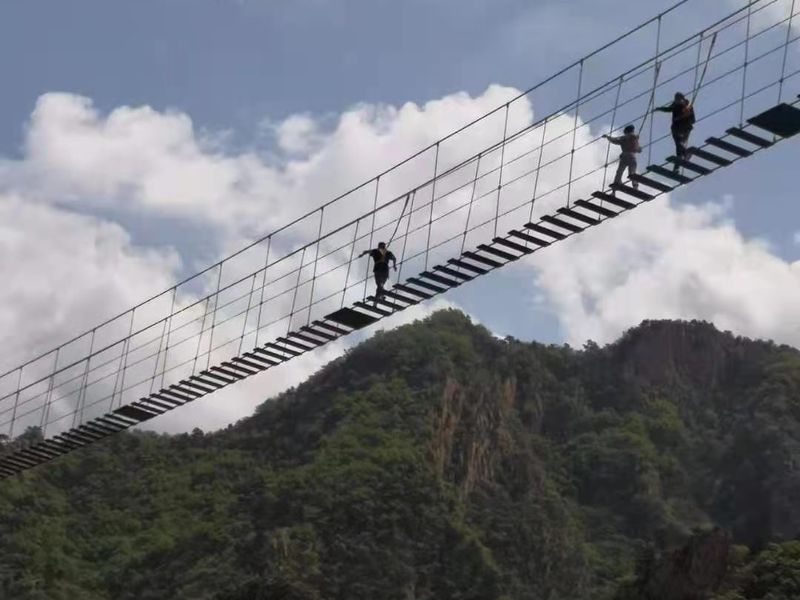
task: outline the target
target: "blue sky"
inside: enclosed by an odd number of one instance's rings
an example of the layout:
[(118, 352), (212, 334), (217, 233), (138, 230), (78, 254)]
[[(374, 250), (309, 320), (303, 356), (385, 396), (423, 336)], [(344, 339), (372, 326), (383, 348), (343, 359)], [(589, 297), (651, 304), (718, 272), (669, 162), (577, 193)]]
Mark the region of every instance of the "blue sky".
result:
[[(570, 0), (403, 0), (173, 0), (136, 2), (30, 0), (5, 2), (0, 8), (0, 68), (3, 84), (0, 99), (0, 184), (3, 164), (23, 164), (29, 157), (31, 116), (41, 96), (58, 91), (90, 99), (101, 118), (122, 107), (150, 106), (157, 115), (180, 114), (190, 118), (194, 131), (217, 140), (222, 152), (232, 155), (251, 151), (268, 157), (276, 141), (265, 133), (265, 123), (280, 123), (291, 115), (307, 115), (323, 124), (360, 105), (422, 104), (462, 91), (477, 99), (493, 84), (523, 89), (672, 4), (672, 0)], [(751, 239), (758, 238), (769, 247), (768, 263), (789, 273), (799, 251), (793, 235), (799, 230), (795, 180), (796, 148), (788, 146), (759, 155), (746, 164), (673, 195), (669, 216), (685, 207), (728, 202), (725, 214), (698, 225), (691, 215), (675, 219), (676, 226), (714, 239), (727, 234), (738, 236), (732, 246), (752, 253)], [(497, 274), (452, 293), (448, 298), (500, 334), (556, 342), (579, 342), (570, 310), (557, 308), (560, 286), (554, 271), (542, 270), (540, 287), (531, 273), (519, 270)], [(220, 247), (235, 249), (236, 238), (208, 242), (213, 228), (171, 211), (161, 214), (80, 200), (69, 204), (70, 215), (96, 220), (86, 226), (110, 231), (116, 247), (135, 247), (135, 270), (152, 263), (178, 261), (188, 272), (212, 259)], [(119, 312), (158, 285), (169, 286), (167, 268), (122, 292), (107, 294), (106, 307)], [(44, 340), (70, 333), (77, 320), (68, 317), (71, 305), (81, 313), (94, 314), (75, 296), (62, 310), (68, 315), (55, 327), (29, 334)], [(728, 313), (685, 305), (653, 306), (654, 316), (701, 317)], [(693, 14), (700, 23), (725, 10), (721, 0), (694, 0)], [(742, 331), (752, 335), (773, 336), (777, 326), (763, 326), (759, 314), (742, 317)], [(584, 330), (603, 337), (619, 331), (621, 320), (604, 327), (596, 323)], [(619, 67), (612, 61), (595, 64), (597, 80), (613, 76)], [(361, 181), (337, 180), (330, 196)], [(728, 264), (723, 273), (747, 287), (748, 283)], [(573, 246), (574, 255), (591, 259), (592, 248)], [(8, 183), (0, 187), (0, 193), (25, 195)], [(759, 289), (756, 284), (755, 294), (776, 295), (775, 288)], [(732, 290), (729, 303), (746, 305)], [(44, 290), (57, 303), (61, 290)], [(609, 260), (619, 259), (619, 250), (606, 250)], [(30, 349), (20, 342), (12, 347), (23, 354)], [(18, 323), (20, 315), (12, 311), (7, 322)], [(647, 223), (641, 223), (639, 234), (645, 240)], [(43, 258), (60, 269), (54, 255)], [(686, 31), (695, 29), (691, 19), (685, 20)], [(6, 206), (11, 215), (23, 204)], [(677, 249), (663, 247), (665, 255), (674, 255)], [(553, 253), (553, 261), (568, 259), (562, 254)], [(42, 292), (41, 283), (24, 289)], [(727, 0), (727, 8), (743, 2)]]

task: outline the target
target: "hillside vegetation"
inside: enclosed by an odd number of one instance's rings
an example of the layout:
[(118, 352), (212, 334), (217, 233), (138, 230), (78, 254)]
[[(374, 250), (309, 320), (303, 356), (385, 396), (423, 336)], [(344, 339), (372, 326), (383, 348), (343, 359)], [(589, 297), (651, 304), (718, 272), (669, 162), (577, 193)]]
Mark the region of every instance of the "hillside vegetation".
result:
[(322, 599), (692, 600), (800, 599), (800, 430), (800, 353), (792, 349), (731, 336), (699, 322), (646, 322), (606, 348), (590, 344), (581, 350), (498, 339), (456, 311), (442, 311), (424, 321), (372, 337), (295, 389), (263, 404), (254, 416), (219, 432), (172, 436), (133, 432), (121, 435), (0, 484), (0, 597), (17, 600)]

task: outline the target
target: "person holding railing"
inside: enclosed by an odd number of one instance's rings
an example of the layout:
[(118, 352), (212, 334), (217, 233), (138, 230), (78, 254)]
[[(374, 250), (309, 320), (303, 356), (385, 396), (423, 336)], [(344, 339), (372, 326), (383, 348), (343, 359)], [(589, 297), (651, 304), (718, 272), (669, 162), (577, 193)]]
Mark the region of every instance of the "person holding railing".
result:
[(359, 255), (360, 258), (366, 255), (370, 255), (374, 262), (374, 267), (373, 271), (376, 285), (376, 291), (375, 296), (376, 302), (386, 294), (384, 288), (389, 276), (389, 262), (391, 261), (395, 271), (397, 270), (396, 263), (396, 258), (392, 252), (387, 249), (385, 242), (379, 242), (377, 249), (366, 250)]
[[(692, 103), (681, 93), (679, 92), (675, 94), (673, 102), (665, 106), (655, 108), (656, 111), (672, 113), (672, 119), (671, 130), (675, 147), (676, 157), (680, 160), (688, 160), (689, 156), (687, 147), (689, 138), (695, 122), (695, 116)], [(674, 170), (678, 171), (680, 165), (677, 161), (674, 165)]]
[[(639, 137), (635, 132), (635, 125), (628, 125), (624, 128), (622, 136), (615, 137), (605, 134), (602, 136), (611, 143), (621, 147), (621, 152), (616, 173), (613, 184), (617, 186), (622, 184), (622, 177), (625, 171), (628, 171), (629, 178), (633, 177), (637, 171), (637, 165), (636, 154), (641, 152), (642, 149), (639, 143)], [(638, 188), (638, 182), (632, 181), (633, 188)]]

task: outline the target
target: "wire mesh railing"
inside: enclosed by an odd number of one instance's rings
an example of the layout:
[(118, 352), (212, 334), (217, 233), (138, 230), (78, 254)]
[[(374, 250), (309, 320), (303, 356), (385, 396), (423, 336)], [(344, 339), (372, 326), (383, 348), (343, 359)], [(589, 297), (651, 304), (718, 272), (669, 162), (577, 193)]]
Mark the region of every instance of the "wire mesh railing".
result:
[[(605, 187), (612, 158), (602, 135), (629, 123), (649, 125), (650, 137), (641, 141), (648, 155), (668, 155), (671, 136), (652, 133), (669, 127), (650, 111), (651, 98), (662, 105), (676, 89), (697, 94), (698, 130), (743, 122), (743, 115), (778, 102), (788, 90), (786, 83), (800, 73), (793, 30), (800, 4), (787, 0), (756, 0), (722, 11), (702, 29), (688, 32), (685, 14), (698, 0), (683, 0), (659, 15), (365, 183), (280, 228), (194, 276), (0, 376), (0, 433), (12, 438), (33, 425), (50, 435), (72, 428), (230, 358), (368, 296), (371, 276), (369, 265), (357, 258), (362, 250), (391, 239), (401, 270), (416, 272), (533, 217), (536, 212), (571, 205), (574, 199)], [(612, 59), (623, 67), (613, 76), (599, 80), (596, 65)]]

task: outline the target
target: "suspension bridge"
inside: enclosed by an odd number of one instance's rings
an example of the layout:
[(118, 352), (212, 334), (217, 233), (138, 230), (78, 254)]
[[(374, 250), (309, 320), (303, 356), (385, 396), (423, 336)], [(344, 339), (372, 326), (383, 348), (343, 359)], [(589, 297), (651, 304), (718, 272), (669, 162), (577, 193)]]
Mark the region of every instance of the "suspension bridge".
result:
[[(718, 15), (699, 28), (692, 12), (701, 0), (684, 0), (364, 183), (283, 226), (163, 292), (0, 375), (0, 433), (5, 440), (0, 459), (0, 478), (10, 477), (268, 370), (558, 243), (775, 146), (800, 131), (800, 57), (797, 47), (800, 0), (758, 0), (717, 4)], [(670, 99), (675, 90), (692, 90), (698, 117), (688, 159), (672, 155), (668, 124), (653, 117), (654, 98)], [(647, 167), (620, 186), (609, 182), (616, 160), (603, 136), (631, 122), (638, 125)], [(357, 256), (380, 241), (391, 241), (400, 269), (393, 284), (380, 299), (373, 296), (370, 268)], [(42, 434), (33, 440), (19, 435), (32, 426)], [(608, 64), (614, 64), (618, 73), (608, 78)]]

